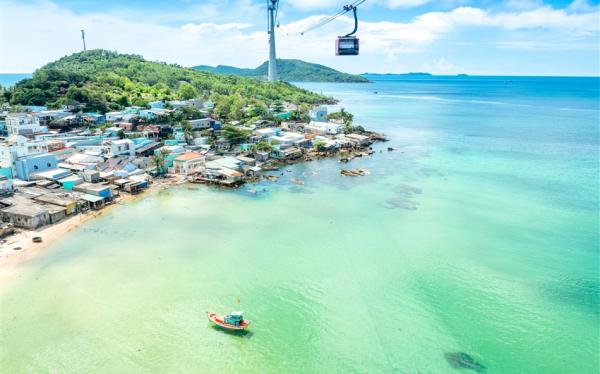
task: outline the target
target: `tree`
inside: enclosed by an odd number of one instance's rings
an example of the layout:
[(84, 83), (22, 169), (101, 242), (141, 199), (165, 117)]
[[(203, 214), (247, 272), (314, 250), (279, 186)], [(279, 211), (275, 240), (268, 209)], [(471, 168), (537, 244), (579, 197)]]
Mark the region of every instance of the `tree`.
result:
[(126, 136), (123, 130), (121, 128), (117, 133), (117, 135), (119, 138), (120, 139), (124, 139)]
[(326, 142), (322, 140), (318, 140), (314, 143), (314, 147), (320, 152), (322, 152), (326, 151)]
[(285, 108), (281, 101), (277, 100), (279, 101), (274, 102), (272, 106), (272, 111), (277, 114), (282, 113), (285, 111)]
[(260, 151), (270, 151), (272, 150), (272, 146), (268, 141), (260, 140), (256, 145), (256, 149)]
[(193, 138), (193, 128), (191, 124), (188, 120), (184, 120), (180, 123), (182, 123), (182, 127), (186, 141), (187, 144), (190, 144)]
[(250, 134), (250, 131), (231, 125), (225, 125), (223, 129), (223, 136), (226, 140), (232, 144), (239, 144), (245, 142), (248, 138)]
[(155, 164), (156, 170), (156, 175), (161, 175), (166, 173), (166, 169), (165, 166), (167, 156), (171, 153), (166, 148), (162, 148), (154, 153), (151, 158), (153, 163)]
[(182, 99), (184, 100), (191, 99), (198, 97), (198, 92), (195, 87), (191, 84), (186, 82), (180, 84), (178, 91), (178, 96)]

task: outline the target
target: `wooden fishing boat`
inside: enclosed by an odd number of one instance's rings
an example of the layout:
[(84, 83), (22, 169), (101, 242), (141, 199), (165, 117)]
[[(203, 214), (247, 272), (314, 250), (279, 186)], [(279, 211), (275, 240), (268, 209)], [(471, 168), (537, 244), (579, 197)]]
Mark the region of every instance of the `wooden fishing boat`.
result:
[(225, 329), (230, 330), (244, 330), (250, 325), (250, 321), (243, 319), (243, 312), (233, 312), (225, 316), (212, 312), (206, 312), (209, 320), (213, 323)]

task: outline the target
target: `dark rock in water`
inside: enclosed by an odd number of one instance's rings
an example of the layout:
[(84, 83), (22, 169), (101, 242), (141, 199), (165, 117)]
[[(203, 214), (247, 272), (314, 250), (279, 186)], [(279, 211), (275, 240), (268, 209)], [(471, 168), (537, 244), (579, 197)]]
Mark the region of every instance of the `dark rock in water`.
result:
[(422, 190), (421, 189), (404, 183), (401, 183), (396, 186), (396, 194), (403, 196), (411, 196), (417, 194), (421, 194)]
[(417, 210), (418, 204), (415, 202), (405, 198), (389, 198), (391, 199), (386, 199), (384, 203), (384, 207), (391, 209)]
[(473, 357), (468, 354), (464, 352), (448, 352), (444, 354), (444, 355), (449, 364), (455, 369), (467, 369), (472, 370), (478, 372), (485, 372), (486, 368), (485, 366), (477, 362)]

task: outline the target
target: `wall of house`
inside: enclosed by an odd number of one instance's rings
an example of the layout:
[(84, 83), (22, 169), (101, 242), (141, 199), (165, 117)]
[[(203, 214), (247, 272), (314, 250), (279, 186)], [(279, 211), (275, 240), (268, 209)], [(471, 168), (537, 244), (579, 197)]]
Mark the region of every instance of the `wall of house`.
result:
[(18, 178), (24, 180), (29, 180), (29, 174), (36, 173), (54, 169), (58, 168), (57, 167), (57, 160), (55, 156), (51, 154), (47, 154), (49, 155), (38, 156), (30, 158), (26, 158), (20, 159), (16, 161), (16, 173)]

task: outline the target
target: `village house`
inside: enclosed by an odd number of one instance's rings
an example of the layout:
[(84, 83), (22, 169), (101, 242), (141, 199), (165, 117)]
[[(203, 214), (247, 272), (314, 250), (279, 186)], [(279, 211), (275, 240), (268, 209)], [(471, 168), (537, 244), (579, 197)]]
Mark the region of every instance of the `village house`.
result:
[(0, 196), (4, 196), (9, 195), (13, 193), (15, 189), (13, 180), (6, 177), (7, 176), (1, 176), (0, 174)]
[(176, 174), (180, 174), (187, 175), (194, 174), (201, 171), (204, 167), (205, 163), (205, 157), (199, 153), (193, 152), (187, 152), (175, 158), (173, 162), (173, 166), (170, 171), (171, 172)]
[(120, 156), (124, 156), (135, 157), (135, 146), (133, 141), (129, 139), (120, 139), (118, 140), (108, 140), (104, 141), (103, 145), (104, 151), (104, 155), (109, 158)]
[(274, 148), (271, 152), (270, 156), (273, 158), (281, 160), (292, 160), (300, 158), (303, 154), (301, 150), (295, 147), (291, 147), (283, 149), (279, 148)]
[(319, 106), (309, 111), (309, 117), (310, 117), (312, 121), (321, 122), (327, 122), (328, 118), (327, 120), (328, 112), (327, 107), (323, 106)]
[(124, 113), (120, 111), (112, 111), (114, 112), (109, 112), (105, 113), (105, 118), (106, 122), (112, 122), (123, 121), (124, 119)]
[(353, 134), (349, 134), (345, 135), (346, 138), (351, 140), (352, 141), (357, 145), (361, 147), (363, 147), (367, 146), (371, 144), (371, 141), (369, 137), (364, 135), (357, 134), (351, 133)]
[(45, 110), (35, 113), (35, 115), (38, 119), (41, 126), (48, 126), (51, 122), (58, 121), (72, 115), (70, 111), (66, 109), (60, 109), (56, 110)]
[(55, 155), (47, 153), (45, 154), (41, 154), (22, 157), (16, 160), (15, 164), (16, 172), (16, 177), (22, 180), (26, 180), (26, 181), (30, 179), (30, 174), (53, 170), (58, 168), (58, 163)]
[(23, 136), (17, 135), (13, 135), (8, 137), (5, 142), (0, 143), (0, 174), (9, 178), (13, 178), (17, 176), (16, 163), (18, 158), (47, 153), (48, 151), (48, 142), (44, 140), (31, 140)]
[(32, 135), (38, 133), (47, 132), (48, 130), (46, 126), (41, 126), (39, 119), (36, 115), (29, 113), (12, 113), (6, 116), (6, 127), (8, 135)]
[(342, 124), (334, 122), (327, 122), (311, 121), (309, 124), (305, 125), (304, 130), (306, 133), (318, 135), (336, 135), (342, 133), (343, 128)]
[(49, 203), (44, 203), (34, 200), (37, 196), (28, 196), (25, 194), (19, 193), (7, 198), (0, 200), (0, 217), (3, 222), (12, 224), (16, 227), (28, 229), (36, 229), (44, 225), (53, 224), (58, 222), (67, 216), (67, 209), (62, 206)]

